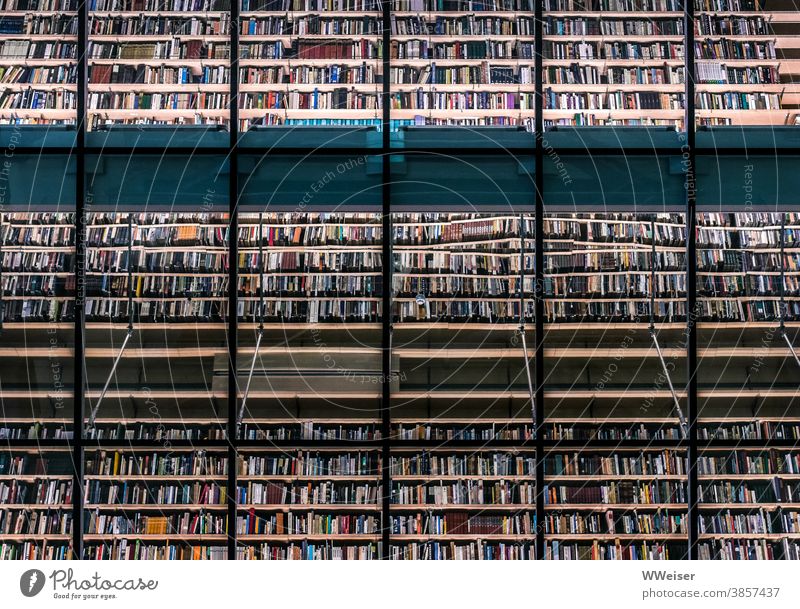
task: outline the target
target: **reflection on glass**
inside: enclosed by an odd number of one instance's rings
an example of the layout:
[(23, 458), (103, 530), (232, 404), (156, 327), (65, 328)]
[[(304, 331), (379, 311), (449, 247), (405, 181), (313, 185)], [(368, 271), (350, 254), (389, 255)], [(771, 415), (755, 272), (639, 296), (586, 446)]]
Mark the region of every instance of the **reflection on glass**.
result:
[(30, 446), (5, 447), (0, 453), (0, 560), (63, 560), (72, 558), (71, 553), (73, 476), (74, 472), (71, 449), (44, 447), (33, 441)]
[(226, 125), (229, 117), (230, 23), (230, 0), (90, 0), (89, 5), (89, 89), (88, 93), (89, 129), (98, 129), (115, 125)]
[(686, 413), (684, 320), (685, 314), (685, 222), (680, 214), (639, 215), (626, 213), (552, 215), (544, 218), (545, 262), (545, 381), (546, 385), (545, 440), (554, 443), (545, 457), (545, 513), (546, 558), (556, 560), (678, 559), (686, 557), (688, 545), (686, 453), (676, 442), (682, 437), (680, 416)]
[[(800, 546), (796, 541), (797, 518), (796, 511), (779, 507), (796, 501), (798, 489), (795, 475), (800, 471), (796, 446), (800, 433), (797, 387), (797, 364), (786, 341), (796, 345), (800, 303), (798, 296), (798, 275), (800, 219), (797, 214), (742, 212), (738, 213), (706, 213), (698, 215), (698, 297), (701, 320), (698, 342), (699, 423), (698, 434), (702, 440), (730, 443), (728, 448), (708, 444), (701, 450), (698, 471), (700, 482), (700, 559), (798, 559)], [(786, 329), (785, 336), (781, 329), (781, 317)]]
[(0, 381), (3, 393), (3, 423), (0, 429), (0, 438), (35, 439), (72, 438), (73, 381), (75, 282), (75, 214), (42, 212), (38, 213), (8, 213), (0, 215), (0, 247), (2, 251), (2, 293), (0, 297), (3, 331), (0, 335)]
[(545, 0), (544, 47), (545, 125), (681, 125), (684, 102), (683, 0)]
[(4, 0), (0, 5), (3, 11), (0, 17), (0, 124), (48, 125), (76, 123), (77, 41), (77, 14), (78, 0)]
[(529, 0), (495, 0), (477, 3), (454, 0), (392, 0), (391, 95), (393, 128), (405, 125), (517, 125), (533, 130), (534, 82), (533, 2)]
[(697, 91), (696, 96), (697, 122), (701, 125), (783, 125), (795, 122), (791, 108), (797, 105), (797, 85), (792, 83), (791, 74), (798, 72), (793, 66), (791, 50), (787, 56), (785, 46), (796, 46), (792, 43), (800, 33), (800, 21), (795, 4), (768, 3), (761, 0), (697, 0), (698, 15), (695, 22)]
[(223, 560), (227, 558), (226, 493), (228, 459), (226, 450), (204, 450), (163, 446), (161, 450), (150, 447), (141, 449), (123, 448), (87, 449), (84, 460), (84, 560)]
[(237, 462), (237, 559), (377, 559), (381, 557), (381, 517), (381, 363), (382, 227), (380, 215), (363, 213), (285, 213), (239, 214), (239, 356), (237, 361), (239, 396), (237, 408), (239, 439), (254, 442), (240, 450)]
[[(200, 213), (97, 213), (87, 214), (86, 291), (86, 345), (88, 438), (97, 439), (142, 439), (164, 441), (177, 440), (221, 439), (225, 432), (227, 388), (226, 320), (227, 316), (227, 214)], [(116, 358), (119, 366), (112, 370)]]
[[(393, 263), (392, 438), (400, 445), (392, 450), (391, 559), (535, 559), (535, 451), (528, 442), (533, 438), (530, 396), (527, 382), (525, 357), (532, 358), (520, 334), (522, 263), (531, 264), (522, 251), (522, 239), (532, 242), (532, 219), (519, 216), (464, 213), (409, 213), (393, 215)], [(529, 318), (533, 303), (524, 303)]]
[(382, 71), (381, 6), (377, 0), (234, 0), (240, 2), (241, 18), (239, 26), (241, 35), (239, 64), (241, 93), (239, 97), (241, 132), (253, 126), (280, 125), (381, 125), (381, 109)]

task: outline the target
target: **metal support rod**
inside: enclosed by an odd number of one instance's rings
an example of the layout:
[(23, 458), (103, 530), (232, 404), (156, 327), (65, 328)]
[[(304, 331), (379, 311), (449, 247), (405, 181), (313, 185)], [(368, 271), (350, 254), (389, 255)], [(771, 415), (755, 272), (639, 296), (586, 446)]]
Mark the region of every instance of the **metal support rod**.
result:
[(535, 377), (536, 416), (535, 420), (536, 472), (536, 540), (534, 558), (544, 561), (546, 552), (544, 519), (545, 489), (544, 417), (546, 406), (544, 398), (545, 381), (544, 376), (544, 201), (544, 99), (543, 66), (544, 14), (544, 0), (534, 0), (534, 55), (535, 87), (535, 106), (534, 129), (535, 133), (534, 216), (534, 236), (535, 240), (534, 271)]
[(241, 426), (245, 410), (255, 365), (258, 355), (263, 336), (263, 328), (259, 328), (257, 335), (257, 338), (253, 355), (244, 392), (242, 398), (237, 418), (237, 429)]
[(523, 354), (527, 379), (529, 394), (531, 402), (531, 413), (533, 424), (536, 425), (536, 398), (533, 386), (532, 376), (530, 369), (526, 338), (524, 325), (520, 325), (520, 332), (523, 350)]
[(263, 313), (264, 309), (264, 271), (263, 248), (263, 214), (259, 213), (259, 220), (258, 238), (259, 248), (258, 262), (259, 268), (259, 302), (256, 317), (258, 324), (257, 339), (242, 400), (236, 420), (237, 428), (237, 435), (243, 419), (252, 379), (256, 362), (259, 352), (264, 333)]
[(536, 425), (536, 398), (533, 386), (533, 381), (530, 366), (526, 341), (525, 326), (526, 303), (525, 296), (525, 227), (524, 216), (520, 215), (519, 219), (520, 243), (520, 252), (519, 297), (520, 297), (518, 318), (519, 322), (519, 329), (522, 345), (524, 363), (531, 405), (531, 421), (534, 426)]
[(673, 399), (675, 410), (679, 419), (682, 436), (684, 439), (688, 437), (687, 422), (681, 407), (670, 376), (669, 371), (659, 345), (655, 329), (651, 327), (650, 334), (652, 339), (665, 376)]
[(800, 359), (797, 354), (788, 336), (784, 331), (782, 335), (791, 353), (800, 368)]
[(130, 328), (126, 334), (125, 338), (119, 351), (115, 359), (111, 370), (108, 376), (97, 402), (92, 410), (89, 420), (88, 427), (89, 430), (93, 429), (95, 425), (95, 421), (101, 405), (110, 384), (115, 374), (118, 364), (122, 357), (126, 347), (133, 333), (133, 332)]
[(128, 213), (128, 226), (127, 271), (128, 311), (129, 321), (125, 338), (115, 359), (111, 370), (99, 397), (91, 412), (87, 429), (90, 430), (94, 429), (96, 418), (111, 381), (114, 378), (117, 367), (123, 355), (129, 341), (133, 337), (134, 325), (132, 271), (132, 243), (133, 239), (132, 224), (132, 214)]
[(672, 382), (668, 367), (664, 359), (657, 337), (657, 332), (655, 324), (655, 303), (656, 281), (656, 245), (655, 224), (654, 220), (651, 220), (651, 257), (650, 314), (649, 333), (653, 342), (673, 399), (674, 407), (679, 420), (682, 437), (686, 439), (688, 434), (687, 427), (687, 423)]

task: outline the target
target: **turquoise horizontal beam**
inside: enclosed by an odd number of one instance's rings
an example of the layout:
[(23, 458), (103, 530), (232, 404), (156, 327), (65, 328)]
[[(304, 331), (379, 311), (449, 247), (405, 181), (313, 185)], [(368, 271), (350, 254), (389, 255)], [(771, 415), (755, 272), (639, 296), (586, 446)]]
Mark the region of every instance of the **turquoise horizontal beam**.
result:
[(86, 162), (86, 210), (115, 210), (152, 208), (162, 210), (194, 209), (220, 213), (228, 211), (229, 191), (229, 160), (221, 155), (174, 156), (163, 155), (88, 155)]

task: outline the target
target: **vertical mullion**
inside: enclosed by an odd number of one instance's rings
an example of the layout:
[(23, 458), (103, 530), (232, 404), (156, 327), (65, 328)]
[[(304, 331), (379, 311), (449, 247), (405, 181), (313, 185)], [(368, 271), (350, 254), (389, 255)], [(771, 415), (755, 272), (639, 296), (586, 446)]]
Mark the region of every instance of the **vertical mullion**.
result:
[(686, 322), (688, 434), (687, 442), (688, 476), (687, 488), (689, 534), (688, 539), (688, 559), (697, 559), (698, 551), (699, 514), (697, 507), (698, 488), (697, 467), (698, 452), (697, 447), (697, 425), (698, 407), (697, 384), (697, 346), (696, 311), (697, 300), (696, 285), (697, 281), (696, 268), (696, 209), (697, 199), (696, 195), (695, 138), (696, 129), (695, 116), (695, 78), (696, 74), (694, 44), (694, 25), (695, 13), (694, 0), (685, 0), (683, 20), (685, 56), (685, 106), (684, 125), (686, 137), (683, 154), (685, 166), (686, 220), (686, 276), (687, 286), (686, 309), (687, 318)]
[(380, 559), (390, 559), (391, 507), (390, 443), (391, 425), (391, 354), (392, 332), (392, 247), (391, 194), (390, 183), (391, 179), (390, 152), (391, 141), (390, 74), (391, 18), (391, 0), (382, 0), (382, 105), (382, 293), (382, 367), (381, 425), (382, 435), (381, 453), (382, 469), (382, 492), (381, 496), (382, 524), (381, 546)]
[(227, 519), (228, 523), (227, 538), (228, 560), (236, 560), (237, 539), (236, 528), (237, 507), (236, 503), (237, 491), (238, 432), (237, 425), (238, 389), (237, 374), (238, 328), (238, 227), (237, 207), (239, 197), (238, 162), (239, 117), (238, 108), (239, 80), (239, 32), (240, 0), (231, 0), (230, 15), (230, 44), (229, 73), (230, 89), (229, 112), (230, 145), (229, 156), (229, 194), (228, 295), (228, 354), (229, 358), (228, 377), (228, 415), (227, 428), (228, 450), (227, 503)]
[(74, 470), (72, 503), (73, 515), (72, 548), (73, 558), (79, 560), (83, 558), (83, 486), (84, 470), (83, 442), (84, 424), (85, 354), (84, 339), (86, 226), (84, 201), (86, 196), (85, 177), (86, 162), (85, 155), (85, 137), (87, 114), (87, 84), (88, 8), (86, 0), (81, 0), (78, 5), (77, 86), (75, 158), (76, 158), (75, 259), (74, 347), (73, 414), (73, 462)]
[(536, 470), (536, 559), (543, 560), (545, 556), (544, 502), (544, 378), (544, 310), (543, 291), (544, 279), (543, 275), (544, 259), (543, 219), (544, 211), (543, 189), (544, 185), (543, 164), (544, 149), (543, 144), (544, 123), (543, 118), (543, 0), (534, 0), (535, 4), (534, 24), (535, 90), (535, 171), (534, 178), (535, 194), (534, 225), (535, 229), (534, 284), (535, 360), (535, 432), (536, 452), (535, 456)]

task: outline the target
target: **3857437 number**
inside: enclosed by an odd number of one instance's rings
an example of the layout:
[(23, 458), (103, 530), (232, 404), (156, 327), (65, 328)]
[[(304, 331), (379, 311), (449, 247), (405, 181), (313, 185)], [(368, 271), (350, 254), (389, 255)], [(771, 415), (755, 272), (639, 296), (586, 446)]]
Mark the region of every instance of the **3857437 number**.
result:
[(755, 587), (733, 587), (729, 589), (729, 598), (754, 598), (758, 597), (763, 598), (777, 598), (780, 591), (780, 587), (767, 587), (763, 588)]

